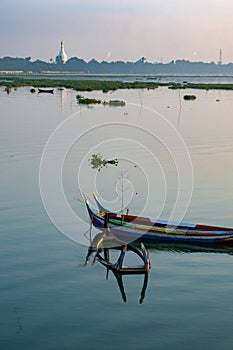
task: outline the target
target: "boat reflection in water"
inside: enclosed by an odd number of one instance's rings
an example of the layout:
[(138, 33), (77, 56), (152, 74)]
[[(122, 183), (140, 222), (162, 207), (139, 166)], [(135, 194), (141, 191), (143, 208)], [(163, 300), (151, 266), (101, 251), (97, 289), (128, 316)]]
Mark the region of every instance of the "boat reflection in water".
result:
[[(106, 280), (107, 278), (108, 280), (109, 270), (111, 270), (116, 279), (123, 301), (126, 302), (127, 300), (123, 282), (123, 275), (142, 274), (144, 275), (144, 280), (139, 301), (140, 305), (144, 300), (148, 282), (149, 273), (151, 266), (149, 256), (149, 252), (168, 251), (178, 253), (212, 253), (233, 255), (233, 245), (226, 244), (226, 245), (221, 244), (209, 245), (166, 243), (155, 243), (149, 240), (141, 239), (126, 245), (125, 242), (116, 237), (110, 232), (109, 227), (94, 236), (94, 239), (90, 239), (91, 243), (89, 247), (84, 266), (86, 267), (92, 254), (94, 255), (93, 266), (97, 261), (107, 268)], [(131, 252), (139, 257), (141, 261), (141, 265), (137, 266), (127, 266), (123, 265), (124, 259), (127, 252)], [(111, 263), (111, 256), (113, 252), (116, 257), (118, 253), (118, 257), (115, 263)], [(146, 244), (147, 250), (144, 245), (144, 244)]]
[[(144, 301), (145, 295), (148, 283), (148, 277), (149, 271), (151, 266), (149, 258), (149, 254), (142, 241), (136, 246), (129, 244), (126, 245), (125, 242), (121, 241), (111, 234), (110, 230), (107, 228), (102, 232), (98, 233), (91, 242), (88, 252), (86, 257), (84, 266), (87, 266), (90, 256), (94, 253), (93, 266), (97, 261), (107, 268), (106, 280), (108, 279), (109, 271), (111, 271), (116, 278), (123, 301), (126, 302), (127, 300), (122, 277), (124, 275), (131, 275), (144, 274), (144, 280), (139, 301), (140, 304)], [(141, 259), (141, 264), (136, 266), (126, 266), (123, 264), (127, 252), (131, 252)], [(111, 262), (111, 252), (117, 253), (118, 251), (119, 255), (117, 261), (114, 263)]]
[[(115, 271), (114, 275), (117, 281), (122, 298), (125, 303), (127, 300), (126, 294), (124, 288), (123, 282), (122, 275), (121, 273), (116, 273)], [(147, 272), (144, 273), (144, 278), (143, 285), (141, 291), (140, 300), (139, 298), (139, 303), (142, 304), (144, 300), (147, 287), (148, 283), (148, 277), (149, 273)], [(107, 274), (108, 272), (110, 270), (107, 270)]]
[(208, 244), (199, 244), (201, 245), (196, 244), (170, 243), (160, 242), (156, 243), (152, 242), (154, 241), (141, 239), (132, 243), (136, 246), (140, 245), (140, 241), (142, 241), (146, 244), (148, 252), (149, 251), (154, 252), (163, 251), (167, 251), (177, 253), (207, 253), (212, 254), (210, 253), (224, 254), (233, 255), (233, 244)]

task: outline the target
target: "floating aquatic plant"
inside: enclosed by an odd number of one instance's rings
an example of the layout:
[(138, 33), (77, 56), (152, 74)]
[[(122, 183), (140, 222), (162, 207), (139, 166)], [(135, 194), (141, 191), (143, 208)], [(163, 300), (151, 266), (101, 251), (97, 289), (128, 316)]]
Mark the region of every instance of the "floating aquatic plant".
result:
[(99, 153), (91, 155), (90, 164), (93, 169), (98, 169), (99, 172), (103, 167), (107, 167), (108, 164), (117, 166), (118, 164), (118, 159), (114, 159), (110, 160), (103, 158), (103, 156)]
[(196, 96), (194, 95), (184, 95), (183, 98), (185, 100), (195, 100), (196, 98)]

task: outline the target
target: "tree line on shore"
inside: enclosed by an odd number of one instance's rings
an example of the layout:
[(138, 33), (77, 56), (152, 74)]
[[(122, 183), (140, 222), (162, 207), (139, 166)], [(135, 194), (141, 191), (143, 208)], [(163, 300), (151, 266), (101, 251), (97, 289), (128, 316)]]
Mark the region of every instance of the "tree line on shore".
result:
[(177, 60), (166, 63), (153, 63), (147, 62), (145, 58), (143, 57), (134, 62), (115, 61), (111, 62), (104, 61), (100, 62), (94, 59), (88, 62), (82, 59), (75, 57), (70, 58), (65, 64), (59, 64), (52, 62), (46, 62), (38, 59), (32, 62), (31, 57), (22, 58), (5, 57), (0, 59), (0, 71), (12, 71), (35, 72), (45, 72), (49, 71), (54, 72), (76, 72), (90, 74), (229, 74), (233, 74), (233, 63), (224, 64), (220, 65), (213, 62), (208, 63), (204, 62), (193, 62), (186, 60)]

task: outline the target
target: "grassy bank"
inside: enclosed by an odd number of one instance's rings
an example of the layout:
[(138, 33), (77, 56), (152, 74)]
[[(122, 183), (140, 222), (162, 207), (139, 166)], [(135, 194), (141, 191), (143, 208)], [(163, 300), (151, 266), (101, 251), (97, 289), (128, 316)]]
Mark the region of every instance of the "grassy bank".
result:
[(101, 90), (104, 92), (112, 91), (120, 89), (136, 89), (140, 88), (155, 89), (162, 84), (151, 82), (137, 82), (110, 81), (90, 80), (68, 80), (46, 79), (30, 79), (16, 78), (12, 77), (7, 81), (0, 81), (0, 85), (9, 87), (32, 86), (35, 88), (50, 88), (63, 87), (71, 89), (78, 91), (90, 91)]
[(104, 92), (114, 91), (120, 89), (156, 89), (161, 86), (169, 87), (167, 88), (172, 89), (191, 89), (214, 90), (233, 90), (233, 84), (222, 84), (210, 83), (206, 84), (200, 83), (190, 83), (186, 82), (182, 83), (168, 82), (169, 83), (155, 82), (142, 82), (138, 81), (130, 82), (117, 81), (97, 80), (70, 80), (48, 79), (36, 79), (8, 77), (7, 82), (2, 76), (2, 82), (0, 77), (0, 86), (4, 86), (7, 88), (15, 88), (23, 86), (28, 86), (36, 88), (59, 88), (63, 87), (74, 90), (79, 91), (90, 91), (101, 90)]

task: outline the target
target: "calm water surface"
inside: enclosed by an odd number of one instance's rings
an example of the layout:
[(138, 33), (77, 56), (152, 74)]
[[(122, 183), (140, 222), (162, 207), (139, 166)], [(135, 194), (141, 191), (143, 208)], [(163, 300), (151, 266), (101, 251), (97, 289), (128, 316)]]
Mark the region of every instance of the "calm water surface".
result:
[[(0, 349), (207, 349), (232, 349), (233, 339), (233, 282), (232, 271), (233, 267), (232, 248), (218, 248), (208, 251), (183, 247), (149, 246), (152, 266), (144, 301), (139, 305), (143, 276), (123, 276), (123, 282), (128, 302), (124, 303), (116, 280), (112, 274), (105, 280), (106, 271), (99, 264), (82, 268), (87, 251), (89, 226), (85, 208), (80, 199), (80, 190), (90, 194), (94, 188), (106, 203), (114, 208), (122, 204), (117, 184), (122, 170), (126, 180), (124, 191), (126, 205), (134, 212), (166, 218), (170, 213), (176, 197), (177, 187), (177, 173), (174, 165), (159, 141), (141, 127), (149, 117), (151, 128), (158, 136), (158, 126), (152, 116), (155, 112), (169, 121), (182, 136), (190, 152), (194, 175), (194, 187), (192, 199), (185, 217), (186, 221), (232, 226), (233, 190), (232, 184), (233, 172), (233, 124), (232, 117), (233, 93), (221, 91), (188, 91), (198, 96), (195, 102), (184, 102), (183, 93), (162, 88), (154, 91), (140, 90), (118, 91), (108, 95), (100, 92), (85, 93), (84, 95), (102, 99), (124, 99), (127, 106), (120, 108), (97, 106), (87, 109), (77, 106), (75, 92), (55, 90), (54, 95), (30, 94), (29, 88), (24, 87), (7, 95), (1, 87), (0, 95), (1, 127), (0, 131), (1, 163), (0, 234), (0, 304), (1, 308), (0, 325)], [(66, 200), (80, 219), (75, 238), (80, 244), (69, 239), (52, 224), (42, 204), (39, 186), (39, 166), (43, 149), (50, 135), (61, 122), (68, 121), (73, 114), (78, 121), (77, 135), (81, 136), (71, 147), (64, 162), (62, 178)], [(119, 165), (97, 172), (91, 168), (88, 160), (92, 154), (99, 152), (108, 158), (119, 157)], [(91, 130), (92, 120), (98, 121), (101, 126)], [(156, 155), (159, 162), (154, 161), (150, 152)], [(85, 133), (79, 134), (83, 126), (87, 128)], [(61, 220), (69, 220), (61, 215)]]

